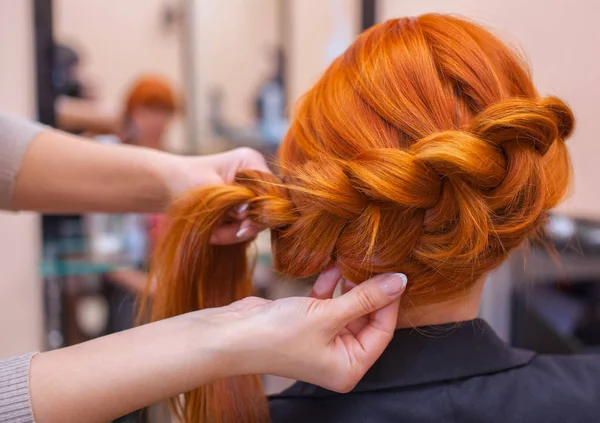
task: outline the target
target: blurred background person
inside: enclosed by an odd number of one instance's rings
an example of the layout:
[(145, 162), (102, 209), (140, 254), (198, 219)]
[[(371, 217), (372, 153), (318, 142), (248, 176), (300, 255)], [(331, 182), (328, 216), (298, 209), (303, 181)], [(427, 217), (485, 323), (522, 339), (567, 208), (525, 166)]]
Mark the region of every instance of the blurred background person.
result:
[(132, 83), (124, 97), (122, 117), (119, 126), (112, 135), (103, 135), (96, 137), (100, 141), (108, 143), (123, 143), (161, 150), (166, 149), (166, 136), (170, 126), (180, 108), (175, 89), (167, 79), (159, 75), (149, 74), (140, 76)]
[[(132, 306), (135, 293), (141, 291), (145, 285), (147, 276), (145, 272), (151, 239), (151, 233), (160, 220), (160, 216), (141, 214), (111, 215), (101, 215), (95, 214), (90, 216), (92, 235), (99, 244), (94, 250), (104, 253), (111, 251), (102, 251), (105, 245), (112, 246), (125, 252), (133, 268), (109, 273), (106, 278), (123, 289), (115, 293), (116, 316), (115, 331), (129, 328), (133, 322), (132, 315)], [(122, 143), (160, 150), (165, 150), (165, 137), (169, 127), (179, 109), (175, 90), (165, 78), (155, 75), (146, 75), (138, 78), (132, 85), (125, 97), (122, 123), (118, 135), (97, 136), (98, 141), (109, 143)], [(102, 240), (103, 236), (112, 237), (116, 242)]]
[(130, 89), (126, 97), (122, 126), (120, 134), (121, 142), (161, 150), (165, 149), (165, 137), (168, 129), (173, 120), (175, 114), (179, 109), (179, 102), (176, 97), (175, 90), (167, 79), (157, 75), (145, 75), (137, 79)]
[(52, 73), (52, 83), (56, 94), (55, 107), (57, 128), (76, 134), (93, 133), (112, 133), (118, 128), (116, 115), (102, 111), (98, 103), (98, 90), (91, 78), (82, 69), (82, 59), (80, 53), (70, 46), (58, 42), (53, 49), (54, 62)]
[[(89, 236), (95, 245), (93, 249), (101, 255), (116, 253), (123, 253), (125, 265), (121, 269), (102, 274), (105, 283), (104, 291), (109, 307), (107, 333), (114, 333), (134, 327), (136, 297), (145, 287), (148, 277), (147, 268), (152, 242), (152, 234), (161, 219), (160, 215), (129, 213), (120, 215), (94, 214), (88, 215)], [(116, 144), (121, 143), (159, 150), (166, 150), (166, 135), (175, 115), (179, 110), (179, 102), (174, 88), (166, 78), (158, 75), (143, 75), (135, 80), (125, 96), (121, 125), (116, 135), (99, 135), (95, 138), (101, 142)], [(141, 410), (115, 420), (120, 423), (144, 421), (147, 417), (147, 410)]]

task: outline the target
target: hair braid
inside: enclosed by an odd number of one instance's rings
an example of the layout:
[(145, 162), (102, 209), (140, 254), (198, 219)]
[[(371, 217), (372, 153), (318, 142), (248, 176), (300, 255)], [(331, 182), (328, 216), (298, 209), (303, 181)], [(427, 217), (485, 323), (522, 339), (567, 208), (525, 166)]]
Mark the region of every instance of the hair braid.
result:
[[(253, 171), (239, 172), (234, 185), (223, 187), (206, 187), (191, 191), (173, 204), (169, 212), (170, 222), (155, 254), (152, 271), (160, 282), (152, 301), (151, 318), (155, 320), (202, 308), (223, 305), (251, 294), (251, 285), (245, 245), (225, 247), (210, 246), (210, 234), (215, 225), (235, 205), (248, 202), (251, 219), (271, 229), (275, 269), (289, 276), (304, 277), (317, 274), (332, 261), (346, 278), (356, 283), (380, 272), (404, 272), (411, 281), (403, 298), (405, 305), (431, 304), (462, 296), (484, 275), (503, 261), (511, 250), (542, 231), (546, 213), (565, 196), (570, 177), (570, 162), (565, 141), (573, 133), (574, 117), (568, 106), (556, 97), (539, 97), (524, 63), (503, 43), (477, 24), (448, 16), (426, 15), (413, 19), (389, 20), (366, 31), (335, 61), (303, 99), (279, 153), (281, 178)], [(269, 413), (255, 376), (223, 380), (187, 394), (184, 403), (175, 401), (188, 422), (267, 423)]]

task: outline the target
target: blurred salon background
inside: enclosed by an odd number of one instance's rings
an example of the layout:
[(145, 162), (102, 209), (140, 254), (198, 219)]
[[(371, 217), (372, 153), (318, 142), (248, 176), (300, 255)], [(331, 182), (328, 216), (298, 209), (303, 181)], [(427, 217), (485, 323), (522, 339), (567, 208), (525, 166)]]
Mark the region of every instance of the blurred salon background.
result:
[[(504, 39), (524, 49), (533, 71), (534, 81), (544, 94), (557, 94), (569, 102), (577, 117), (576, 133), (569, 143), (576, 178), (570, 199), (555, 212), (548, 225), (548, 243), (556, 248), (554, 254), (538, 244), (520, 250), (503, 266), (488, 277), (481, 313), (504, 339), (516, 345), (548, 353), (600, 352), (600, 196), (597, 189), (600, 179), (595, 124), (600, 87), (600, 62), (596, 40), (600, 39), (600, 30), (595, 21), (600, 5), (594, 1), (538, 0), (419, 0), (0, 0), (0, 109), (74, 133), (86, 135), (93, 142), (133, 144), (185, 154), (205, 154), (248, 145), (272, 159), (293, 115), (294, 104), (336, 56), (343, 52), (360, 31), (385, 19), (433, 12), (456, 13), (490, 25)], [(152, 247), (153, 229), (162, 216), (128, 215), (41, 216), (29, 213), (0, 213), (0, 269), (0, 331), (4, 334), (0, 357), (57, 348), (132, 327), (135, 297), (145, 284), (148, 254)], [(255, 283), (258, 294), (272, 298), (306, 292), (308, 284), (282, 280), (271, 271), (268, 233), (258, 239)], [(266, 390), (278, 390), (286, 383), (267, 378)]]

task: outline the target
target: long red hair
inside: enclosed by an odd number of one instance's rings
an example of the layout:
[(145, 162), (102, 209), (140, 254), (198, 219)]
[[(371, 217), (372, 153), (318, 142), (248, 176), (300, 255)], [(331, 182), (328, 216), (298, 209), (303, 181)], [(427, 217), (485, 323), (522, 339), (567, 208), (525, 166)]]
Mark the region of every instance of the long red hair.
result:
[[(155, 254), (152, 272), (159, 282), (151, 306), (151, 319), (156, 320), (207, 307), (221, 306), (251, 294), (250, 268), (246, 256), (247, 245), (213, 246), (209, 243), (212, 228), (234, 206), (247, 201), (252, 218), (271, 229), (275, 269), (288, 276), (307, 277), (318, 273), (333, 261), (347, 279), (358, 283), (380, 272), (404, 272), (411, 283), (403, 297), (405, 307), (435, 303), (464, 295), (479, 278), (502, 262), (513, 248), (541, 232), (548, 210), (556, 205), (565, 194), (570, 177), (570, 159), (564, 141), (572, 133), (574, 117), (568, 106), (556, 97), (539, 97), (524, 63), (510, 49), (481, 26), (455, 17), (432, 14), (386, 21), (364, 32), (326, 71), (320, 80), (302, 99), (279, 154), (280, 178), (251, 171), (240, 172), (233, 185), (196, 188), (174, 202), (169, 212), (170, 222)], [(268, 422), (268, 410), (257, 375), (223, 380), (187, 393), (183, 402), (174, 401), (186, 422), (257, 423)]]

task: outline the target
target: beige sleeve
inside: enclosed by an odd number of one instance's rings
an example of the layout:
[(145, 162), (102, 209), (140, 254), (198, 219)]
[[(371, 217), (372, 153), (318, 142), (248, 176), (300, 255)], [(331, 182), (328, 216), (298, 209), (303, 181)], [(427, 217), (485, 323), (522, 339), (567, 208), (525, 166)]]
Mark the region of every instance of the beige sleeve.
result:
[(28, 121), (24, 119), (0, 113), (0, 210), (12, 210), (15, 180), (21, 165), (23, 157), (28, 147), (33, 139), (45, 126)]
[(29, 382), (30, 364), (32, 357), (36, 354), (31, 354), (0, 360), (0, 422), (11, 423), (34, 423), (34, 418), (31, 403), (29, 389)]

